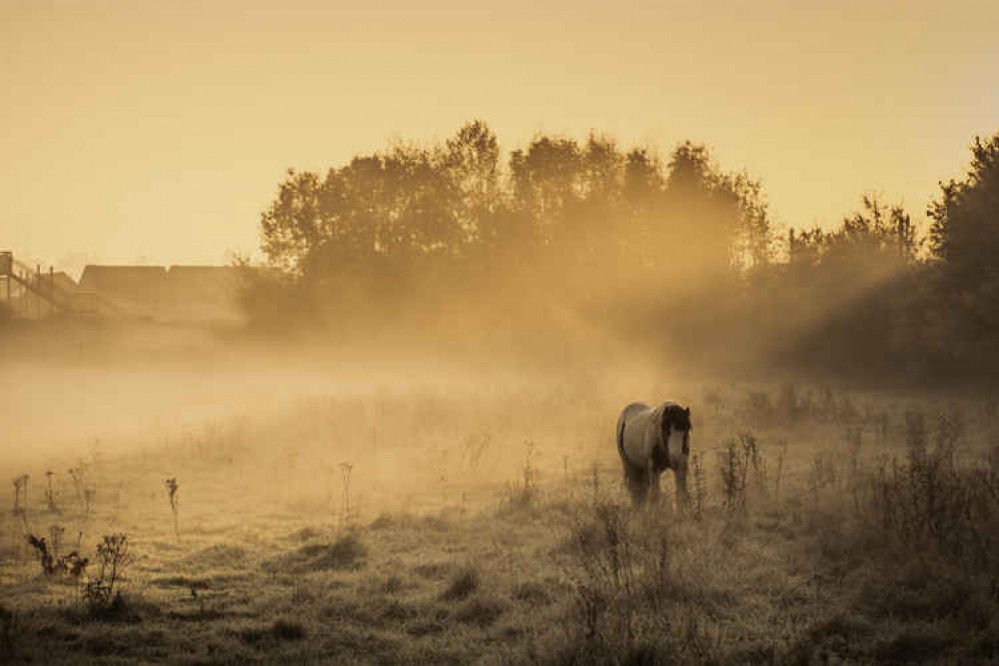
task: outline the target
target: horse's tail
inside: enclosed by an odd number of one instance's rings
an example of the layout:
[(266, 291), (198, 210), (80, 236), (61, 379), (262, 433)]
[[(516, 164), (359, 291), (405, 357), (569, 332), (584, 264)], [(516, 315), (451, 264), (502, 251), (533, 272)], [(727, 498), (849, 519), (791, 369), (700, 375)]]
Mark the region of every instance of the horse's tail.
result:
[(625, 425), (626, 421), (622, 412), (617, 428), (616, 436), (618, 449), (622, 460), (627, 461), (627, 457), (624, 445), (624, 439)]

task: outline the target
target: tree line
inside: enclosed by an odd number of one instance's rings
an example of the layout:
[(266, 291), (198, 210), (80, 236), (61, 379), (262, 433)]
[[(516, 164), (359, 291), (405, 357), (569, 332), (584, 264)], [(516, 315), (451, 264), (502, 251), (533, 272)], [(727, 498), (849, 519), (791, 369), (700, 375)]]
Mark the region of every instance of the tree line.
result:
[(483, 122), (474, 120), (443, 142), (428, 147), (400, 142), (322, 173), (290, 170), (259, 222), (267, 269), (253, 271), (243, 298), (252, 323), (273, 331), (320, 330), (333, 341), (345, 341), (376, 336), (456, 342), (508, 340), (513, 347), (634, 346), (646, 353), (740, 363), (753, 360), (793, 367), (867, 373), (967, 373), (981, 370), (980, 354), (999, 361), (994, 345), (999, 287), (992, 251), (999, 222), (999, 135), (973, 142), (971, 167), (963, 180), (944, 183), (926, 211), (933, 225), (921, 235), (906, 210), (870, 195), (835, 229), (777, 229), (760, 182), (746, 173), (722, 171), (705, 146), (683, 141), (664, 160), (645, 147), (622, 148), (611, 138), (592, 132), (585, 141), (541, 134), (503, 159), (496, 134)]

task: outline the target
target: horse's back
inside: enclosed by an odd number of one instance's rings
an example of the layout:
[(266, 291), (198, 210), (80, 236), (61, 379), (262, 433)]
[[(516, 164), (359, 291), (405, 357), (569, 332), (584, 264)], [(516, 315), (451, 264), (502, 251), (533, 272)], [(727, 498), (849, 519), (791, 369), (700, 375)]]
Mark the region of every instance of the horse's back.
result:
[(649, 412), (654, 409), (651, 405), (643, 402), (633, 402), (623, 409), (619, 418), (619, 424), (629, 422), (638, 416)]
[(618, 421), (617, 432), (617, 443), (621, 457), (633, 464), (640, 464), (648, 454), (649, 442), (647, 430), (655, 407), (643, 402), (635, 402), (626, 406), (622, 411)]

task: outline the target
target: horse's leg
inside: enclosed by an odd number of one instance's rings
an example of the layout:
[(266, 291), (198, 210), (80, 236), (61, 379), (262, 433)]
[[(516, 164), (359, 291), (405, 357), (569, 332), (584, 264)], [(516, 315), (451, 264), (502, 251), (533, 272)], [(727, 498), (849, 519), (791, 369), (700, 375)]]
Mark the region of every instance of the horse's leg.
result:
[(687, 474), (687, 458), (684, 456), (674, 468), (674, 475), (676, 491), (676, 501), (678, 507), (687, 507), (689, 500), (686, 478)]
[(636, 468), (627, 462), (623, 462), (625, 481), (634, 504), (639, 505), (644, 503), (647, 486), (647, 482), (641, 469)]
[(648, 487), (651, 499), (651, 503), (654, 505), (658, 505), (660, 501), (660, 480), (661, 472), (655, 468), (655, 463), (650, 459), (646, 472), (648, 479)]

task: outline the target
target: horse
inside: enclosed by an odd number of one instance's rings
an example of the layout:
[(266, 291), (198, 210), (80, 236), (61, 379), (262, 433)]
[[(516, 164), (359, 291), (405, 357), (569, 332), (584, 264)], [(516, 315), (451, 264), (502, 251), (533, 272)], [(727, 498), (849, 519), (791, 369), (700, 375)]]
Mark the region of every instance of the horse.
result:
[(651, 493), (653, 501), (658, 501), (660, 476), (667, 469), (673, 469), (678, 505), (685, 505), (688, 500), (686, 483), (691, 431), (690, 410), (672, 402), (665, 402), (655, 407), (641, 402), (635, 402), (624, 408), (618, 420), (616, 435), (617, 446), (621, 457), (626, 484), (635, 505), (643, 505)]

